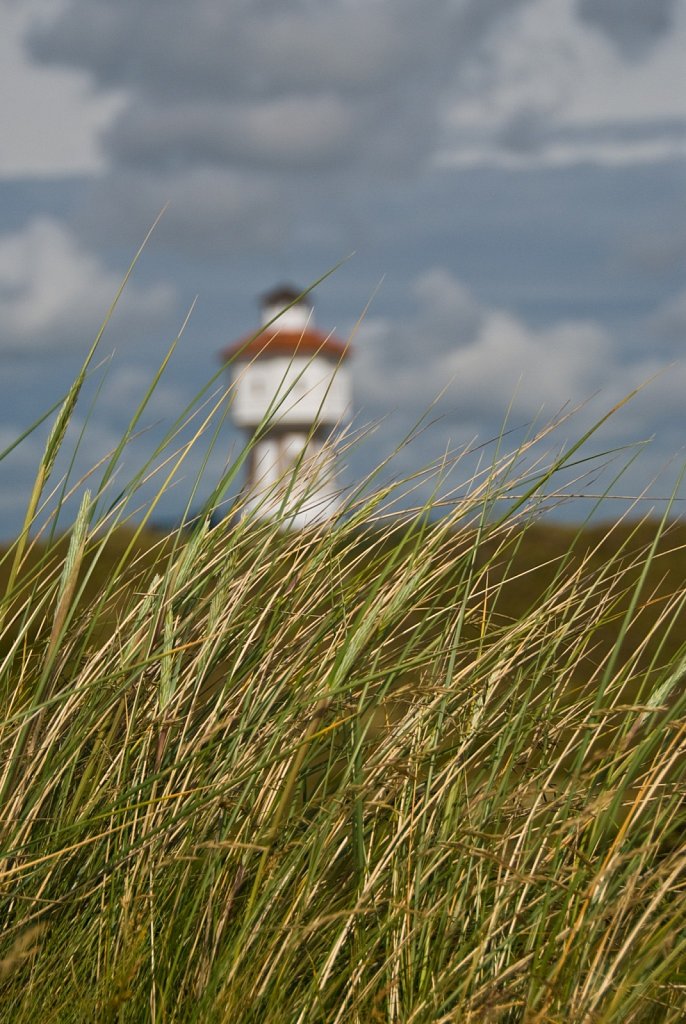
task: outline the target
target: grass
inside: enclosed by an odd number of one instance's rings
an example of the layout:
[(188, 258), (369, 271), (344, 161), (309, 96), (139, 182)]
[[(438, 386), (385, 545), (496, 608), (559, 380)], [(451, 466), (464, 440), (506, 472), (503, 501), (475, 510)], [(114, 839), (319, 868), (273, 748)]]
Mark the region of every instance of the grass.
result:
[[(0, 1021), (27, 1022), (360, 1022), (680, 1022), (686, 993), (686, 851), (683, 844), (685, 752), (683, 528), (668, 519), (580, 531), (538, 523), (539, 502), (579, 448), (545, 465), (532, 462), (535, 440), (514, 455), (502, 454), (436, 517), (436, 496), (404, 516), (394, 513), (399, 488), (411, 492), (415, 479), (391, 487), (366, 481), (332, 524), (296, 534), (271, 523), (231, 518), (210, 529), (208, 515), (164, 537), (146, 531), (161, 493), (171, 486), (192, 445), (211, 445), (231, 396), (208, 389), (182, 417), (192, 425), (186, 442), (177, 423), (144, 469), (113, 494), (117, 467), (143, 410), (137, 410), (122, 444), (84, 490), (74, 524), (61, 539), (49, 535), (71, 489), (67, 480), (45, 505), (57, 454), (83, 381), (80, 376), (59, 412), (38, 473), (23, 532), (2, 558), (0, 777)], [(142, 483), (158, 474), (158, 494), (131, 521)], [(216, 488), (211, 503), (219, 502), (246, 457), (244, 452)]]

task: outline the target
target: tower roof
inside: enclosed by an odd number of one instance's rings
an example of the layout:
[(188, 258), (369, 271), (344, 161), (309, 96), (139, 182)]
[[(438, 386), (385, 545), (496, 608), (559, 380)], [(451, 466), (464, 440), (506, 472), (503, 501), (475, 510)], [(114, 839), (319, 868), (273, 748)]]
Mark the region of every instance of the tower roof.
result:
[(279, 330), (278, 322), (256, 333), (247, 334), (220, 351), (220, 358), (224, 363), (239, 358), (246, 361), (256, 358), (265, 358), (285, 355), (289, 356), (298, 355), (309, 356), (320, 355), (337, 360), (346, 359), (350, 352), (347, 343), (332, 335), (313, 328), (308, 328), (302, 331)]
[(237, 359), (249, 361), (258, 358), (299, 355), (306, 356), (320, 355), (338, 361), (345, 359), (349, 353), (349, 346), (330, 332), (324, 333), (313, 326), (311, 303), (296, 286), (282, 284), (263, 294), (260, 300), (264, 326), (259, 330), (245, 335), (225, 348), (220, 353), (220, 358), (224, 363)]

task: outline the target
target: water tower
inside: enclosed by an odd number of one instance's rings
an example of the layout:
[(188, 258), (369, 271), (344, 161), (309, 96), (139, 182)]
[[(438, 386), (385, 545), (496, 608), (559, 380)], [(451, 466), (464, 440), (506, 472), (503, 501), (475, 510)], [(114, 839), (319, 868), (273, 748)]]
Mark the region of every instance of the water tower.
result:
[(229, 365), (234, 393), (232, 409), (233, 423), (255, 438), (249, 455), (244, 496), (244, 510), (262, 519), (284, 514), (289, 527), (297, 529), (326, 521), (340, 507), (331, 434), (348, 413), (351, 396), (350, 380), (346, 362), (350, 351), (344, 342), (315, 328), (311, 303), (295, 286), (280, 286), (261, 296), (261, 330), (236, 341), (220, 354)]

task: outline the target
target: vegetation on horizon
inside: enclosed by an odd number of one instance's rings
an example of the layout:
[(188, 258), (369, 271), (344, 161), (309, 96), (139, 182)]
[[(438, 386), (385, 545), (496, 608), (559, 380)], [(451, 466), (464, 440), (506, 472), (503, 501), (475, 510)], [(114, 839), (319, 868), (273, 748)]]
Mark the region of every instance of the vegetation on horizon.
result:
[[(500, 454), (432, 521), (438, 497), (401, 516), (393, 503), (418, 483), (361, 484), (335, 522), (296, 534), (253, 518), (228, 518), (211, 528), (210, 516), (246, 457), (241, 454), (192, 525), (151, 541), (145, 527), (192, 445), (210, 445), (231, 396), (205, 392), (184, 415), (194, 426), (190, 441), (179, 443), (179, 423), (143, 470), (111, 497), (112, 479), (143, 407), (89, 491), (80, 482), (81, 507), (67, 536), (56, 545), (49, 532), (71, 489), (61, 481), (51, 514), (40, 510), (89, 362), (56, 416), (20, 536), (1, 559), (5, 591), (0, 608), (0, 1022), (134, 1022), (392, 1024), (681, 1021), (686, 990), (686, 850), (683, 842), (686, 757), (684, 592), (657, 584), (666, 551), (681, 545), (668, 515), (648, 530), (639, 523), (598, 536), (569, 530), (563, 550), (523, 563), (543, 499), (582, 444), (544, 466), (531, 461), (537, 438), (513, 454)], [(141, 483), (158, 472), (159, 492), (130, 526)], [(443, 462), (425, 475), (439, 493)], [(538, 580), (534, 591), (521, 590), (526, 574)], [(38, 540), (32, 531), (40, 513), (46, 524)]]

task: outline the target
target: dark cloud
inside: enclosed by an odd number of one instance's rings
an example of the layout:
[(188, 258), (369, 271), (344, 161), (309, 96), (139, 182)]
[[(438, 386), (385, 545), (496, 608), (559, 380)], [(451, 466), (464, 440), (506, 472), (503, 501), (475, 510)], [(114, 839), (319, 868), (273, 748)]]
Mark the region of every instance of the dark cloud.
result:
[(453, 60), (474, 50), (497, 24), (531, 0), (428, 0), (420, 5), (413, 0), (334, 0), (319, 4), (308, 0), (291, 0), (286, 7), (280, 0), (234, 0), (230, 5), (214, 0), (200, 0), (192, 5), (176, 0), (73, 0), (53, 21), (34, 27), (28, 40), (37, 60), (88, 69), (97, 85), (135, 87), (160, 97), (224, 96), (236, 89), (239, 94), (266, 97), (311, 91), (325, 83), (329, 89), (350, 93), (377, 93), (405, 82), (435, 80), (454, 71)]
[(631, 57), (643, 55), (648, 49), (672, 28), (678, 0), (577, 0), (577, 10), (582, 19), (605, 34), (620, 51)]
[(326, 3), (295, 0), (286, 7), (275, 0), (222, 4), (209, 0), (194, 3), (118, 0), (74, 0), (53, 22), (34, 28), (28, 39), (33, 57), (45, 63), (64, 64), (88, 71), (98, 88), (124, 87), (130, 99), (104, 141), (111, 160), (133, 166), (246, 163), (265, 169), (335, 167), (358, 163), (397, 170), (399, 164), (411, 166), (427, 156), (438, 128), (440, 96), (479, 55), (479, 48), (492, 29), (532, 0), (428, 0), (420, 6), (412, 0), (336, 0)]
[[(145, 5), (127, 0), (74, 0), (53, 23), (34, 30), (30, 36), (31, 50), (38, 59), (88, 68), (99, 86), (133, 86), (162, 97), (191, 96), (225, 96), (228, 89), (265, 97), (312, 88), (325, 79), (331, 87), (359, 93), (396, 80), (399, 66), (413, 71), (430, 42), (438, 37), (446, 18), (423, 18), (406, 3), (349, 4), (344, 1), (315, 5), (303, 0), (288, 3), (234, 2), (230, 5), (204, 0), (191, 6), (182, 2), (149, 0)], [(429, 2), (434, 15), (447, 4)], [(415, 46), (407, 28), (416, 29)]]
[[(308, 196), (328, 191), (335, 229), (343, 235), (362, 182), (384, 188), (389, 181), (420, 178), (446, 146), (446, 112), (459, 96), (484, 105), (499, 81), (499, 46), (532, 0), (366, 0), (235, 0), (230, 5), (218, 0), (144, 0), (70, 0), (52, 20), (35, 24), (28, 37), (29, 50), (37, 61), (85, 70), (97, 88), (120, 90), (122, 108), (100, 139), (108, 169), (92, 190), (81, 219), (93, 236), (103, 233), (130, 241), (169, 199), (171, 206), (159, 238), (177, 248), (220, 253), (231, 236), (247, 249), (268, 251), (320, 216)], [(553, 101), (534, 104), (524, 97), (486, 127), (478, 119), (451, 131), (448, 147), (459, 158), (466, 151), (504, 155), (514, 161), (536, 160), (562, 145), (565, 159), (588, 159), (601, 139), (563, 137)], [(614, 25), (616, 39), (654, 37), (668, 25), (671, 8), (664, 0), (652, 0), (648, 17), (634, 0), (622, 0), (624, 15), (613, 20), (611, 0), (578, 0), (579, 15), (608, 31)], [(611, 140), (620, 160), (632, 141)], [(663, 131), (667, 146), (674, 146), (679, 126)]]
[[(144, 99), (121, 115), (103, 138), (106, 151), (115, 163), (159, 169), (205, 165), (319, 173), (323, 170), (337, 172), (359, 164), (370, 165), (394, 156), (407, 167), (422, 150), (425, 123), (419, 110), (415, 116), (416, 131), (410, 135), (398, 133), (393, 126), (397, 120), (397, 112), (381, 104), (368, 104), (356, 98), (322, 92), (318, 94), (307, 94), (223, 103), (212, 100), (182, 102), (172, 105)], [(406, 108), (405, 115), (412, 121), (412, 114)]]
[(512, 152), (524, 155), (540, 151), (546, 143), (550, 141), (552, 126), (548, 115), (536, 108), (522, 108), (506, 121), (497, 132), (497, 144)]
[(74, 226), (93, 245), (100, 245), (105, 237), (109, 244), (135, 245), (163, 207), (168, 205), (155, 236), (155, 245), (179, 250), (202, 261), (209, 256), (225, 255), (231, 251), (244, 253), (277, 246), (286, 234), (290, 223), (290, 212), (275, 181), (265, 175), (241, 173), (230, 169), (210, 166), (196, 166), (160, 172), (145, 167), (135, 168), (120, 166), (91, 185)]
[(308, 192), (328, 189), (342, 221), (362, 179), (379, 183), (415, 175), (430, 164), (439, 143), (443, 100), (472, 66), (492, 59), (486, 44), (491, 35), (532, 0), (392, 0), (293, 0), (286, 5), (279, 0), (199, 0), (191, 5), (180, 0), (73, 0), (51, 21), (34, 26), (28, 37), (29, 50), (37, 61), (87, 70), (96, 88), (121, 90), (123, 107), (101, 140), (109, 171), (95, 185), (80, 221), (91, 233), (130, 238), (169, 200), (171, 205), (159, 238), (177, 247), (219, 252), (231, 237), (248, 249), (273, 248), (298, 223), (308, 221)]
[(571, 159), (573, 153), (579, 161), (602, 152), (614, 152), (619, 158), (630, 155), (639, 156), (647, 151), (653, 154), (661, 148), (664, 153), (686, 152), (686, 121), (676, 118), (657, 118), (653, 120), (606, 120), (595, 124), (573, 123), (560, 124), (547, 112), (535, 107), (522, 106), (496, 129), (492, 142), (499, 148), (517, 157), (536, 157), (540, 159), (555, 148), (564, 147)]

